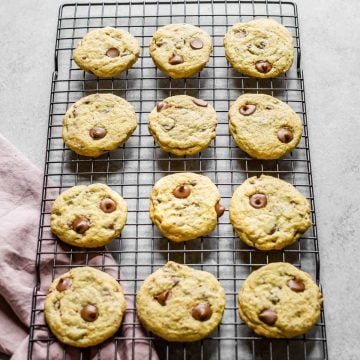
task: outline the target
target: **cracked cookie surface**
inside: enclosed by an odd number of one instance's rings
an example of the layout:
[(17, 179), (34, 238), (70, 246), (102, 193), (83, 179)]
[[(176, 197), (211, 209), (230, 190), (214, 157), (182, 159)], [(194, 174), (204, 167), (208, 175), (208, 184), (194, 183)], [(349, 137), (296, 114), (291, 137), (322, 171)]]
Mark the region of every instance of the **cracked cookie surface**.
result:
[(158, 68), (164, 73), (173, 78), (183, 78), (188, 77), (200, 71), (206, 64), (212, 51), (212, 42), (209, 34), (198, 27), (188, 24), (181, 23), (177, 24), (170, 24), (159, 28), (153, 36), (149, 46), (151, 57)]
[(241, 185), (237, 188), (232, 197), (229, 210), (230, 220), (236, 232), (240, 239), (250, 246), (263, 250), (281, 249), (293, 243), (311, 226), (310, 211), (310, 205), (306, 198), (292, 185), (284, 181), (271, 176), (262, 175), (259, 177), (252, 177), (248, 179)]
[(293, 42), (291, 33), (281, 24), (271, 19), (260, 19), (242, 23), (238, 23), (232, 26), (226, 34), (224, 38), (225, 55), (230, 64), (238, 71), (246, 75), (259, 78), (271, 78), (276, 77), (284, 73), (291, 67), (294, 58), (293, 49)]
[(193, 269), (187, 266), (170, 261), (164, 266), (146, 278), (138, 291), (136, 299), (138, 316), (144, 326), (157, 335), (169, 341), (175, 341), (186, 342), (199, 340), (209, 335), (218, 325), (222, 318), (225, 306), (226, 299), (224, 290), (216, 278), (208, 272)]
[(155, 140), (163, 150), (179, 156), (195, 154), (207, 148), (211, 141), (215, 138), (217, 121), (216, 113), (213, 107), (205, 101), (200, 99), (185, 95), (178, 95), (169, 97), (158, 103), (149, 116), (149, 130)]
[(121, 144), (125, 143), (137, 127), (137, 121), (134, 109), (127, 101), (122, 98), (112, 94), (92, 94), (81, 99), (71, 106), (67, 111), (64, 117), (62, 135), (65, 144), (77, 154), (86, 156), (97, 157), (107, 152), (118, 148)]
[(140, 53), (140, 49), (137, 40), (127, 31), (110, 27), (106, 27), (91, 31), (84, 36), (77, 45), (73, 56), (75, 61), (78, 66), (88, 72), (100, 77), (112, 77), (117, 75), (131, 67), (137, 60)]
[(80, 347), (87, 347), (97, 345), (115, 334), (120, 326), (126, 308), (126, 304), (122, 289), (118, 282), (111, 276), (99, 270), (89, 267), (75, 268), (55, 279), (49, 289), (45, 302), (44, 312), (46, 321), (54, 335), (63, 343), (73, 346)]
[(219, 214), (220, 195), (217, 188), (208, 177), (193, 173), (178, 173), (166, 176), (157, 181), (152, 190), (150, 197), (150, 217), (163, 235), (173, 241), (179, 242), (194, 239), (208, 234), (214, 230), (216, 226)]
[(268, 95), (262, 94), (245, 94), (238, 97), (236, 101), (232, 104), (229, 110), (229, 128), (233, 138), (238, 147), (254, 158), (267, 160), (278, 159), (294, 149), (297, 146), (301, 139), (303, 128), (301, 119), (291, 107), (278, 99)]
[(289, 338), (303, 334), (309, 330), (316, 322), (320, 315), (322, 300), (322, 296), (318, 286), (314, 283), (309, 274), (300, 270), (288, 263), (273, 263), (262, 267), (251, 273), (244, 283), (239, 293), (238, 299), (240, 318), (259, 335), (274, 338)]
[(50, 219), (52, 232), (56, 235), (63, 241), (74, 246), (91, 248), (103, 246), (111, 242), (114, 238), (118, 236), (126, 223), (127, 215), (127, 205), (124, 199), (117, 193), (104, 184), (94, 184), (87, 186), (83, 185), (75, 186), (65, 191), (58, 196), (53, 204)]

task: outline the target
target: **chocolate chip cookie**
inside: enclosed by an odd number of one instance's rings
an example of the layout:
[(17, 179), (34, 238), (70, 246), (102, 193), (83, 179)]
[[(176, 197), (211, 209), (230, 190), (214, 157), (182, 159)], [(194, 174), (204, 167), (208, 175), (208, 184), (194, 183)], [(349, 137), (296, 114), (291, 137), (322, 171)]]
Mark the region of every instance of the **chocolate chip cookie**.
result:
[(64, 117), (62, 136), (65, 143), (68, 147), (78, 154), (86, 156), (97, 157), (106, 152), (116, 149), (128, 139), (137, 127), (137, 121), (134, 109), (127, 101), (113, 94), (92, 94), (81, 99), (71, 106), (67, 111)]
[(186, 78), (200, 71), (206, 64), (212, 51), (212, 42), (208, 33), (198, 27), (188, 24), (169, 24), (158, 29), (154, 35), (149, 46), (151, 57), (158, 68), (164, 73), (173, 78)]
[(244, 283), (239, 293), (238, 301), (240, 317), (245, 323), (259, 335), (274, 338), (289, 338), (303, 334), (309, 330), (316, 322), (320, 315), (322, 300), (322, 296), (318, 286), (314, 283), (309, 274), (300, 270), (288, 263), (272, 263), (261, 268), (251, 273)]
[(238, 97), (236, 101), (231, 106), (229, 112), (229, 129), (237, 146), (254, 158), (268, 160), (279, 158), (291, 151), (297, 146), (301, 139), (303, 128), (301, 119), (287, 104), (271, 96), (263, 94), (245, 94)]
[(238, 236), (247, 244), (261, 250), (266, 250), (281, 249), (295, 242), (311, 225), (310, 212), (310, 206), (307, 200), (297, 189), (287, 182), (271, 176), (262, 175), (259, 177), (251, 177), (238, 187), (232, 197), (229, 210), (230, 220)]
[(118, 282), (111, 276), (103, 272), (90, 267), (75, 268), (55, 279), (49, 289), (45, 302), (45, 307), (44, 312), (46, 321), (54, 335), (63, 343), (77, 347), (87, 347), (97, 345), (115, 334), (120, 326), (126, 308), (126, 304), (122, 289)]
[(216, 135), (215, 131), (217, 123), (216, 113), (213, 107), (204, 100), (185, 95), (179, 95), (166, 98), (158, 103), (149, 116), (149, 130), (155, 140), (163, 150), (180, 156), (195, 154), (207, 148)]
[(187, 266), (170, 261), (164, 266), (146, 278), (139, 290), (136, 297), (137, 311), (140, 320), (145, 327), (157, 335), (169, 341), (185, 342), (196, 341), (204, 338), (210, 334), (218, 325), (222, 318), (225, 306), (226, 300), (224, 289), (213, 275), (207, 272), (193, 269)]
[(197, 238), (208, 234), (214, 230), (216, 226), (218, 217), (222, 215), (225, 210), (220, 203), (220, 195), (217, 188), (208, 177), (193, 173), (178, 173), (166, 176), (157, 181), (152, 190), (150, 197), (150, 217), (163, 235), (172, 241), (179, 242), (185, 241)]
[(137, 60), (140, 53), (140, 49), (137, 40), (127, 31), (110, 27), (106, 27), (91, 31), (85, 35), (77, 45), (73, 55), (75, 61), (78, 66), (88, 72), (100, 77), (113, 77), (121, 73), (131, 67)]
[(228, 31), (224, 38), (225, 55), (230, 64), (238, 71), (246, 75), (258, 78), (274, 78), (284, 73), (291, 67), (294, 58), (293, 49), (293, 42), (291, 33), (283, 26), (274, 20), (268, 19), (260, 19), (244, 23), (237, 23)]
[(51, 218), (51, 231), (63, 241), (74, 246), (91, 248), (103, 246), (111, 242), (114, 238), (118, 236), (126, 223), (127, 215), (127, 205), (123, 198), (117, 193), (104, 184), (94, 184), (87, 186), (83, 185), (75, 186), (65, 191), (57, 197), (52, 207)]

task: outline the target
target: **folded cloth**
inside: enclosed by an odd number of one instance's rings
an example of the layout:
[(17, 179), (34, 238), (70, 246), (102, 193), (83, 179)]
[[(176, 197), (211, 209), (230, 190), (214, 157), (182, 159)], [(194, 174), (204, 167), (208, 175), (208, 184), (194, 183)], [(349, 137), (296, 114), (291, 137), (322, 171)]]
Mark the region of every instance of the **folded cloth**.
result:
[[(124, 316), (120, 340), (115, 342), (110, 340), (98, 347), (81, 350), (66, 346), (56, 341), (49, 341), (49, 331), (45, 323), (42, 310), (45, 296), (53, 277), (68, 271), (70, 267), (87, 263), (91, 266), (95, 266), (118, 278), (120, 274), (115, 260), (109, 254), (95, 253), (87, 254), (86, 251), (69, 256), (70, 247), (53, 238), (48, 226), (42, 227), (41, 240), (41, 249), (39, 259), (40, 282), (36, 284), (36, 271), (35, 262), (36, 258), (43, 174), (24, 157), (5, 139), (0, 134), (0, 216), (1, 222), (0, 247), (0, 352), (10, 355), (12, 360), (26, 359), (28, 355), (29, 333), (33, 292), (37, 285), (34, 317), (36, 326), (33, 333), (34, 342), (31, 348), (31, 358), (35, 360), (46, 359), (56, 360), (61, 359), (71, 360), (100, 358), (105, 359), (144, 359), (155, 360), (159, 358), (146, 337), (135, 314), (133, 296), (126, 295), (127, 310)], [(50, 189), (45, 198), (55, 198), (58, 193), (55, 189)], [(51, 206), (49, 201), (44, 212), (48, 212)], [(120, 280), (122, 286), (126, 294), (126, 285)]]

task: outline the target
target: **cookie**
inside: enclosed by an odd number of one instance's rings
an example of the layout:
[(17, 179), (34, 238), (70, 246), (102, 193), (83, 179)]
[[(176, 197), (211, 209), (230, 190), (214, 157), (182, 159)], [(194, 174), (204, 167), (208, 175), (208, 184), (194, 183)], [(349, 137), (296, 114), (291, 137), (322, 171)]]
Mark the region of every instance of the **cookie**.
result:
[(208, 177), (193, 173), (178, 173), (166, 176), (157, 181), (152, 190), (150, 197), (150, 217), (163, 235), (172, 241), (179, 242), (190, 240), (209, 234), (215, 229), (217, 222), (217, 218), (222, 215), (225, 209), (220, 205), (220, 195), (217, 188)]
[(261, 268), (251, 273), (244, 283), (239, 293), (238, 301), (240, 317), (245, 323), (259, 335), (274, 338), (289, 338), (303, 334), (309, 330), (316, 322), (320, 315), (322, 300), (322, 296), (318, 287), (313, 281), (308, 273), (301, 271), (289, 263), (272, 263)]
[(50, 219), (52, 232), (56, 235), (63, 241), (74, 246), (91, 248), (103, 246), (111, 242), (114, 238), (118, 236), (126, 223), (127, 215), (127, 205), (123, 198), (104, 184), (93, 184), (88, 186), (83, 185), (75, 186), (65, 191), (57, 197), (53, 204)]
[(149, 115), (149, 130), (155, 140), (163, 150), (179, 156), (195, 154), (207, 148), (216, 135), (215, 131), (217, 123), (216, 113), (212, 106), (204, 100), (185, 95), (178, 95), (167, 98), (161, 102), (159, 102)]
[(225, 56), (234, 69), (246, 75), (258, 78), (273, 78), (283, 74), (291, 67), (294, 58), (292, 34), (286, 28), (274, 20), (268, 19), (252, 20), (246, 23), (238, 23), (232, 26), (226, 34), (224, 38)]
[(116, 149), (128, 139), (137, 127), (137, 121), (134, 109), (127, 101), (113, 94), (92, 94), (81, 99), (71, 106), (67, 111), (64, 117), (62, 136), (65, 143), (68, 147), (78, 154), (86, 156), (97, 157), (106, 152)]
[(137, 311), (139, 318), (143, 325), (152, 332), (168, 341), (185, 342), (196, 341), (207, 337), (218, 325), (222, 318), (225, 306), (226, 300), (224, 289), (213, 275), (205, 271), (196, 270), (184, 265), (183, 266), (171, 261), (145, 279), (138, 292), (136, 297)]
[(285, 103), (271, 96), (263, 94), (243, 94), (231, 105), (229, 112), (229, 129), (237, 146), (254, 158), (268, 160), (279, 158), (291, 151), (297, 146), (301, 139), (303, 129), (302, 122), (298, 115)]
[(230, 220), (237, 234), (246, 244), (261, 250), (266, 250), (281, 249), (295, 242), (311, 225), (310, 210), (310, 206), (307, 200), (297, 189), (287, 182), (271, 176), (262, 175), (259, 177), (252, 177), (248, 179), (241, 185), (237, 188), (232, 197), (229, 210)]
[(118, 282), (111, 276), (99, 270), (89, 267), (75, 268), (55, 279), (50, 287), (45, 300), (45, 305), (44, 312), (46, 321), (52, 332), (62, 343), (77, 347), (87, 347), (96, 345), (104, 341), (115, 334), (120, 326), (126, 308), (126, 304), (122, 289)]
[(74, 60), (80, 68), (99, 77), (113, 77), (123, 72), (131, 67), (137, 60), (140, 53), (140, 49), (137, 40), (131, 34), (126, 31), (110, 27), (106, 27), (91, 31), (84, 36), (77, 45), (73, 55)]
[(213, 48), (211, 39), (209, 34), (198, 27), (188, 24), (169, 24), (158, 29), (153, 36), (149, 46), (150, 54), (157, 67), (164, 73), (173, 78), (186, 78), (200, 71), (205, 66), (208, 61)]

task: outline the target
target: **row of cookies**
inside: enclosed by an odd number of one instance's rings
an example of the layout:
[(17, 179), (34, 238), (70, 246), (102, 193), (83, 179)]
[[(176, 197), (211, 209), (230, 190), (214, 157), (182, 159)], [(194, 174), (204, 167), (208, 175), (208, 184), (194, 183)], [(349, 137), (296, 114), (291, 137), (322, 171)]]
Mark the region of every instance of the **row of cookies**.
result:
[[(224, 38), (225, 56), (235, 70), (247, 75), (259, 78), (274, 78), (286, 72), (291, 66), (293, 62), (293, 43), (291, 33), (282, 25), (272, 19), (261, 19), (243, 23), (237, 23), (229, 29)], [(149, 45), (150, 54), (157, 67), (164, 73), (173, 78), (186, 78), (202, 70), (207, 63), (213, 48), (211, 37), (207, 32), (193, 25), (181, 23), (183, 24), (169, 24), (158, 29), (153, 36)], [(137, 60), (140, 54), (140, 48), (136, 39), (129, 32), (109, 27), (94, 30), (86, 34), (77, 45), (73, 55), (75, 63), (86, 71), (100, 77), (113, 77), (130, 68)]]
[[(261, 250), (281, 249), (295, 242), (311, 225), (309, 202), (297, 189), (287, 182), (271, 176), (262, 175), (258, 177), (252, 177), (243, 182), (235, 191), (230, 202), (230, 220), (238, 236), (247, 244)], [(176, 242), (186, 241), (210, 234), (216, 227), (218, 218), (224, 213), (225, 209), (220, 203), (221, 197), (217, 188), (208, 177), (193, 173), (176, 173), (162, 178), (155, 183), (150, 195), (150, 218), (164, 237)], [(62, 241), (75, 246), (91, 248), (103, 246), (109, 243), (121, 233), (127, 218), (127, 203), (119, 194), (103, 184), (93, 184), (88, 186), (82, 185), (72, 187), (58, 196), (54, 202), (51, 214), (51, 229)]]
[[(169, 341), (185, 342), (196, 341), (207, 337), (221, 322), (226, 304), (225, 291), (219, 282), (211, 273), (195, 269), (169, 261), (168, 263), (147, 277), (136, 294), (137, 314), (142, 324), (153, 333)], [(80, 347), (94, 346), (114, 335), (120, 326), (126, 309), (126, 303), (122, 288), (113, 277), (99, 270), (89, 267), (78, 267), (73, 269), (54, 280), (48, 292), (45, 302), (45, 315), (46, 321), (55, 336), (62, 342), (69, 345)], [(316, 322), (320, 315), (322, 300), (321, 292), (308, 274), (287, 263), (273, 263), (262, 267), (250, 274), (243, 284), (238, 295), (238, 309), (241, 319), (259, 335), (274, 338), (290, 338), (307, 332)]]
[[(278, 159), (296, 147), (301, 139), (303, 128), (301, 119), (289, 105), (269, 95), (261, 94), (243, 94), (232, 104), (229, 110), (229, 128), (235, 142), (241, 149), (253, 157), (259, 159)], [(81, 155), (96, 157), (106, 152), (116, 149), (128, 139), (137, 127), (137, 121), (134, 109), (127, 101), (113, 94), (92, 94), (79, 100), (68, 109), (64, 117), (62, 136), (65, 143), (69, 148)], [(158, 103), (149, 115), (149, 132), (164, 151), (180, 156), (196, 154), (207, 148), (216, 135), (217, 117), (216, 112), (213, 107), (204, 100), (185, 95), (178, 95), (169, 97)]]

